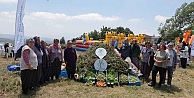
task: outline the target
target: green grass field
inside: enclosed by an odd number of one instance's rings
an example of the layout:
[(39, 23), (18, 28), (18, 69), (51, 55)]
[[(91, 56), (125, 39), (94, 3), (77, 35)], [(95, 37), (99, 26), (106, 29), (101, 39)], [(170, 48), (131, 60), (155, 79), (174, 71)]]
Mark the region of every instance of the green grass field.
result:
[[(185, 69), (179, 68), (175, 71), (172, 82), (172, 87), (163, 86), (160, 88), (146, 86), (149, 81), (141, 81), (142, 86), (138, 87), (124, 86), (116, 86), (112, 88), (106, 87), (86, 86), (84, 83), (76, 82), (72, 80), (68, 80), (64, 78), (60, 79), (61, 80), (52, 81), (36, 90), (30, 92), (29, 95), (22, 95), (21, 86), (20, 76), (19, 73), (21, 72), (9, 72), (7, 69), (7, 65), (11, 64), (12, 63), (17, 63), (19, 62), (14, 62), (12, 58), (7, 59), (0, 57), (0, 98), (18, 98), (16, 97), (23, 98), (130, 98), (162, 98), (193, 98), (194, 96), (194, 64), (192, 64)], [(158, 83), (158, 79), (157, 77), (157, 81)]]

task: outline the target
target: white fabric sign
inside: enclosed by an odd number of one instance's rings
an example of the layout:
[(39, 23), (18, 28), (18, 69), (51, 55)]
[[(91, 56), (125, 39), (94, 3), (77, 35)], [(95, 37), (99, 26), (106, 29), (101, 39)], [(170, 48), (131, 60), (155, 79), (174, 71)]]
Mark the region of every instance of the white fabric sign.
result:
[(14, 49), (14, 53), (16, 53), (19, 48), (23, 45), (24, 45), (24, 27), (23, 22), (24, 12), (25, 4), (26, 0), (18, 0), (17, 9), (16, 15), (15, 28), (15, 40)]
[(107, 66), (107, 62), (103, 59), (99, 59), (95, 61), (94, 66), (96, 70), (102, 71), (106, 70)]
[(106, 57), (107, 52), (104, 48), (99, 48), (97, 49), (96, 49), (95, 53), (101, 60), (105, 55)]

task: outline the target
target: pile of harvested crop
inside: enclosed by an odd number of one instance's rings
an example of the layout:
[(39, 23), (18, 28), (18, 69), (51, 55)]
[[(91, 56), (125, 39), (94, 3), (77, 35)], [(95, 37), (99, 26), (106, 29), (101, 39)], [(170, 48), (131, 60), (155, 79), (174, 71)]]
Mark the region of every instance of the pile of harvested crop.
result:
[(120, 82), (119, 80), (120, 84), (127, 84), (128, 82), (128, 76), (123, 74), (122, 74), (120, 76)]
[(113, 70), (117, 71), (121, 73), (128, 71), (129, 66), (128, 63), (121, 58), (116, 56), (116, 54), (114, 52), (114, 47), (108, 45), (103, 43), (97, 43), (93, 45), (86, 51), (86, 52), (80, 55), (79, 56), (76, 64), (77, 68), (77, 70), (76, 70), (79, 75), (82, 75), (86, 73), (88, 69), (94, 69), (94, 64), (97, 59), (100, 59), (96, 56), (95, 52), (97, 48), (102, 48), (106, 49), (107, 53), (107, 55), (102, 59), (106, 60), (107, 64), (108, 64), (107, 67), (108, 70)]
[(129, 82), (136, 83), (134, 82), (138, 82), (138, 78), (134, 76), (130, 75), (132, 76), (129, 76), (130, 80)]
[(118, 81), (118, 73), (114, 71), (108, 70), (107, 73), (107, 82), (113, 83), (117, 83)]
[(101, 72), (99, 72), (96, 77), (97, 81), (101, 81), (105, 82), (106, 81), (106, 77), (105, 73)]

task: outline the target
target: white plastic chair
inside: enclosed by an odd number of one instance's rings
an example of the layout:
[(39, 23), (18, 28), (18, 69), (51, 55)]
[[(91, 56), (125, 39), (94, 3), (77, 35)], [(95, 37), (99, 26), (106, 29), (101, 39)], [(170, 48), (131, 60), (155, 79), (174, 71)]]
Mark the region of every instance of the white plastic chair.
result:
[(13, 49), (13, 47), (9, 47), (5, 48), (9, 51), (6, 53), (6, 58), (10, 57), (9, 56), (10, 53), (12, 58), (13, 58), (13, 54), (14, 55), (12, 51)]
[(4, 51), (3, 45), (0, 45), (0, 54), (3, 55)]

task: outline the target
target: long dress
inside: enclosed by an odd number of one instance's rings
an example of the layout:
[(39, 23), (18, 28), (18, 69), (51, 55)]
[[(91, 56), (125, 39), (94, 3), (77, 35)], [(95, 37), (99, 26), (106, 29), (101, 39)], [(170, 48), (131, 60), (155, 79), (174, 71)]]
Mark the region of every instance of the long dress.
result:
[(54, 47), (52, 44), (50, 47), (50, 56), (51, 70), (51, 79), (52, 81), (54, 77), (54, 75), (57, 80), (59, 77), (60, 72), (61, 72), (62, 58), (62, 50), (60, 46), (58, 47), (60, 48), (54, 48)]
[(49, 68), (50, 65), (49, 62), (48, 52), (46, 48), (42, 48), (43, 55), (42, 58), (42, 68), (43, 72), (44, 82), (46, 81), (50, 81), (49, 80), (50, 73)]

